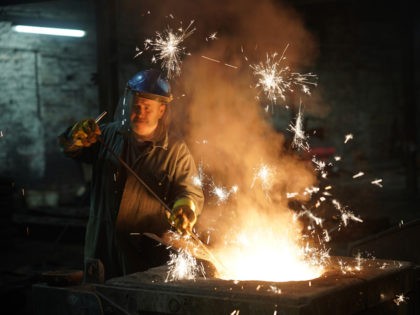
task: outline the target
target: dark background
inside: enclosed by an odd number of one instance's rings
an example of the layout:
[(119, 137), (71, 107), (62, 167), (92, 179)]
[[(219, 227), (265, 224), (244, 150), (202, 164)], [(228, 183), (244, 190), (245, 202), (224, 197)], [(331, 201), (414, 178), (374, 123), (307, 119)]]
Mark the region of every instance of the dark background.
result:
[[(157, 66), (145, 58), (134, 58), (137, 46), (141, 48), (145, 39), (152, 37), (170, 23), (195, 19), (196, 37), (216, 31), (219, 38), (235, 36), (238, 15), (231, 13), (261, 5), (256, 2), (228, 1), (222, 4), (205, 1), (191, 3), (183, 1), (91, 1), (64, 0), (60, 1), (2, 1), (0, 8), (0, 238), (1, 261), (0, 266), (0, 290), (2, 305), (17, 314), (31, 313), (30, 285), (40, 280), (42, 272), (65, 268), (81, 270), (83, 237), (88, 208), (89, 168), (62, 157), (57, 145), (57, 135), (78, 119), (95, 116), (104, 110), (110, 112), (104, 120), (109, 121), (128, 78), (144, 66)], [(289, 11), (311, 41), (288, 35), (287, 29), (264, 29), (264, 15), (260, 25), (255, 25), (264, 40), (259, 43), (261, 59), (265, 58), (265, 49), (282, 51), (286, 43), (299, 48), (299, 60), (291, 58), (291, 63), (300, 71), (318, 74), (318, 85), (313, 95), (313, 107), (309, 107), (305, 122), (305, 130), (312, 131), (311, 144), (313, 148), (332, 150), (343, 159), (330, 170), (330, 182), (336, 187), (335, 194), (365, 221), (361, 224), (352, 223), (348, 229), (336, 231), (331, 242), (331, 255), (352, 255), (351, 245), (378, 233), (415, 222), (419, 218), (418, 191), (418, 158), (419, 51), (420, 35), (419, 12), (414, 9), (414, 1), (332, 0), (273, 1), (281, 12), (279, 20)], [(15, 33), (11, 27), (20, 20), (85, 29), (88, 35), (79, 39)], [(416, 240), (402, 238), (396, 235), (394, 246), (404, 244), (406, 251), (397, 255), (391, 245), (377, 257), (410, 260), (418, 263), (418, 256), (406, 254), (416, 252)], [(287, 124), (295, 112), (290, 113), (276, 107), (270, 119), (275, 129), (286, 134)], [(193, 55), (205, 43), (202, 38), (191, 40), (189, 49)], [(383, 188), (371, 184), (372, 179), (382, 179)], [(344, 136), (351, 133), (355, 138), (345, 145)], [(361, 170), (366, 175), (358, 180), (351, 177)], [(233, 44), (225, 50), (239, 48)]]

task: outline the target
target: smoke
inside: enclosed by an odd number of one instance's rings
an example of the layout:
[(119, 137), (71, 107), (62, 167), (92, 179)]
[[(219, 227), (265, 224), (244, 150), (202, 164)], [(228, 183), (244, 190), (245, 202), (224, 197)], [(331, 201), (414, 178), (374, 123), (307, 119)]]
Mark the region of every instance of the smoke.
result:
[[(182, 72), (176, 90), (182, 90), (186, 96), (174, 106), (179, 116), (174, 119), (175, 123), (185, 122), (189, 146), (197, 162), (202, 164), (204, 172), (209, 176), (204, 188), (207, 192), (216, 186), (224, 187), (228, 190), (233, 186), (238, 187), (238, 191), (230, 195), (228, 201), (221, 205), (214, 195), (208, 193), (206, 207), (199, 222), (200, 229), (215, 230), (221, 239), (236, 227), (240, 229), (244, 227), (248, 228), (250, 221), (256, 224), (270, 221), (281, 229), (281, 222), (286, 228), (290, 224), (291, 215), (287, 205), (286, 192), (303, 192), (306, 187), (315, 183), (315, 177), (309, 163), (302, 161), (285, 149), (285, 140), (283, 135), (274, 130), (261, 103), (257, 99), (249, 63), (258, 60), (265, 59), (266, 53), (281, 52), (289, 42), (291, 46), (287, 53), (288, 63), (291, 67), (304, 67), (310, 65), (316, 53), (316, 44), (293, 9), (277, 5), (267, 1), (252, 2), (234, 1), (225, 1), (223, 6), (217, 6), (207, 1), (199, 1), (196, 5), (201, 9), (196, 17), (197, 32), (194, 37), (200, 39), (200, 45), (195, 45), (191, 55), (183, 61)], [(268, 165), (273, 173), (269, 187), (265, 187), (255, 179), (255, 173), (261, 164)], [(202, 40), (212, 32), (217, 32), (217, 40)], [(204, 56), (221, 62), (215, 62), (202, 57)]]
[[(274, 130), (261, 103), (256, 98), (257, 93), (249, 65), (265, 59), (267, 54), (281, 53), (288, 44), (287, 64), (297, 72), (312, 65), (318, 53), (315, 38), (305, 29), (303, 21), (294, 9), (286, 5), (266, 0), (257, 1), (228, 0), (220, 2), (202, 1), (161, 1), (144, 5), (144, 11), (150, 10), (150, 28), (161, 29), (153, 17), (170, 15), (183, 20), (186, 26), (192, 19), (197, 30), (188, 40), (188, 47), (191, 53), (183, 62), (181, 76), (173, 83), (179, 99), (174, 102), (174, 125), (181, 126), (188, 139), (188, 143), (197, 163), (201, 164), (208, 177), (204, 188), (207, 192), (216, 186), (230, 188), (237, 185), (238, 191), (230, 195), (228, 201), (222, 205), (208, 192), (206, 206), (199, 222), (199, 229), (216, 230), (221, 239), (234, 227), (248, 226), (250, 222), (282, 222), (285, 228), (291, 220), (286, 192), (302, 193), (306, 187), (313, 185), (316, 180), (309, 162), (302, 161), (285, 149), (285, 137)], [(256, 169), (262, 164), (266, 164), (274, 171), (269, 187), (263, 187), (255, 178)], [(215, 31), (217, 39), (212, 40), (207, 37)], [(291, 102), (299, 102), (299, 97), (295, 96)]]

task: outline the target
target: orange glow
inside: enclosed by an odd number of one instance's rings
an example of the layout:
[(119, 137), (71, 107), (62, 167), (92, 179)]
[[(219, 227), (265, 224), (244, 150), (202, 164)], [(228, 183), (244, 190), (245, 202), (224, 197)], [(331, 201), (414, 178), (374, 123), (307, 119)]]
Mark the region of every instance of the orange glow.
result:
[(301, 242), (298, 222), (294, 221), (291, 216), (282, 216), (289, 222), (284, 222), (279, 226), (277, 220), (272, 219), (260, 215), (250, 218), (242, 226), (238, 232), (229, 234), (229, 241), (215, 249), (214, 253), (219, 259), (225, 268), (224, 270), (218, 270), (218, 277), (227, 280), (253, 280), (272, 281), (279, 282), (309, 280), (321, 276), (324, 271), (322, 263), (319, 259), (310, 258), (312, 249), (306, 246), (299, 245)]

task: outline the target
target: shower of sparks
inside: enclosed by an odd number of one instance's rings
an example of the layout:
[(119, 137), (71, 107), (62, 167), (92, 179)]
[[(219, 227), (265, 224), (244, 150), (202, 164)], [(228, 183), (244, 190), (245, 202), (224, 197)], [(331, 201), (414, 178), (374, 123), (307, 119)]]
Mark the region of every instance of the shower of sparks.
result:
[(321, 174), (322, 178), (326, 178), (328, 174), (326, 170), (325, 172), (326, 163), (323, 161), (318, 160), (314, 157), (313, 156), (312, 161), (315, 165), (315, 170), (319, 171)]
[(296, 117), (295, 125), (291, 124), (289, 125), (290, 131), (294, 133), (294, 135), (292, 143), (292, 148), (296, 148), (299, 150), (304, 150), (309, 151), (309, 145), (307, 141), (308, 137), (305, 133), (303, 129), (303, 113), (300, 105), (299, 107), (299, 111)]
[(217, 32), (215, 32), (211, 33), (207, 38), (206, 36), (206, 41), (211, 40), (216, 40), (217, 38)]
[(364, 174), (364, 172), (360, 172), (362, 171), (358, 172), (357, 174), (353, 175), (353, 179), (354, 178), (362, 177)]
[(363, 222), (364, 221), (360, 218), (354, 215), (353, 212), (350, 211), (346, 209), (346, 207), (341, 205), (337, 200), (333, 199), (332, 202), (335, 207), (341, 214), (341, 219), (345, 227), (346, 226), (347, 226), (349, 220), (351, 220), (359, 222)]
[(229, 190), (225, 187), (221, 186), (217, 186), (213, 185), (213, 189), (209, 192), (212, 194), (217, 197), (217, 204), (219, 204), (219, 205), (224, 203), (229, 199), (230, 195), (237, 192), (238, 190), (238, 186), (231, 186), (233, 187)]
[(382, 179), (376, 179), (372, 181), (371, 184), (378, 185), (376, 186), (383, 187), (382, 183)]
[(184, 30), (182, 26), (175, 31), (174, 31), (169, 27), (162, 32), (156, 32), (156, 37), (153, 39), (146, 39), (144, 42), (144, 48), (143, 50), (136, 48), (137, 53), (134, 58), (140, 55), (145, 51), (150, 50), (157, 53), (152, 58), (152, 62), (157, 62), (157, 60), (161, 60), (161, 68), (165, 70), (168, 78), (179, 75), (181, 71), (181, 58), (185, 55), (189, 55), (186, 51), (186, 47), (180, 46), (182, 42), (192, 34), (196, 29), (191, 27), (195, 21), (193, 19), (188, 26)]
[(192, 178), (193, 182), (194, 185), (201, 188), (203, 187), (203, 181), (205, 177), (202, 164), (201, 162), (198, 167), (198, 174)]
[(353, 134), (349, 134), (345, 135), (345, 138), (344, 143), (347, 143), (348, 141), (353, 139)]
[(298, 212), (300, 213), (294, 214), (295, 219), (296, 219), (305, 215), (306, 216), (312, 221), (316, 223), (318, 225), (322, 227), (323, 219), (319, 217), (316, 217), (311, 211), (307, 209), (303, 206), (302, 207), (303, 211)]
[(284, 55), (288, 46), (288, 44), (279, 58), (277, 52), (273, 53), (271, 56), (267, 54), (265, 62), (261, 62), (250, 66), (253, 71), (253, 73), (257, 78), (256, 88), (260, 87), (270, 101), (275, 104), (279, 96), (284, 102), (286, 99), (286, 92), (293, 92), (295, 87), (300, 87), (302, 92), (306, 94), (310, 94), (310, 90), (309, 86), (317, 86), (316, 82), (317, 76), (311, 73), (303, 74), (292, 72), (288, 66), (281, 64), (286, 58)]
[(393, 299), (394, 303), (398, 306), (402, 303), (406, 303), (409, 298), (404, 296), (404, 294), (402, 293), (399, 295), (397, 294), (395, 299)]
[(170, 259), (167, 263), (169, 267), (168, 273), (165, 281), (168, 282), (168, 281), (183, 280), (183, 279), (190, 280), (196, 279), (199, 276), (204, 275), (204, 269), (201, 265), (197, 264), (196, 259), (186, 250), (182, 250), (177, 253), (170, 253)]
[(347, 265), (346, 263), (341, 260), (338, 260), (338, 264), (342, 273), (343, 274), (347, 274), (347, 272), (351, 272), (352, 271), (352, 267)]
[(265, 164), (261, 164), (261, 166), (256, 169), (251, 185), (251, 188), (253, 188), (255, 184), (256, 181), (260, 181), (262, 189), (266, 192), (272, 187), (275, 172), (274, 171), (274, 170), (267, 165)]

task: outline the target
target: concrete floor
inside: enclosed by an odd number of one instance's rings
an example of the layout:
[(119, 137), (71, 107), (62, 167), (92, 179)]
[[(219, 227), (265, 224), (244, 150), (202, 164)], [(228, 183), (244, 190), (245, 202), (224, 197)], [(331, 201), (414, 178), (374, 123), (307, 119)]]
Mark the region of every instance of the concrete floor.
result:
[[(31, 314), (31, 285), (41, 280), (43, 272), (54, 270), (83, 269), (83, 247), (84, 229), (80, 227), (71, 227), (35, 224), (16, 223), (11, 216), (7, 215), (0, 218), (0, 249), (4, 257), (0, 261), (0, 299), (3, 310), (7, 310), (7, 314)], [(406, 223), (420, 218), (419, 196), (408, 196), (404, 189), (404, 179), (400, 170), (384, 172), (384, 188), (374, 187), (368, 182), (359, 181), (356, 185), (353, 181), (345, 181), (342, 177), (332, 178), (338, 200), (350, 200), (346, 202), (355, 214), (363, 218), (364, 223), (352, 223), (345, 229), (332, 233), (331, 250), (330, 255), (347, 255), (349, 244), (402, 223)], [(413, 251), (418, 245), (413, 243)]]

